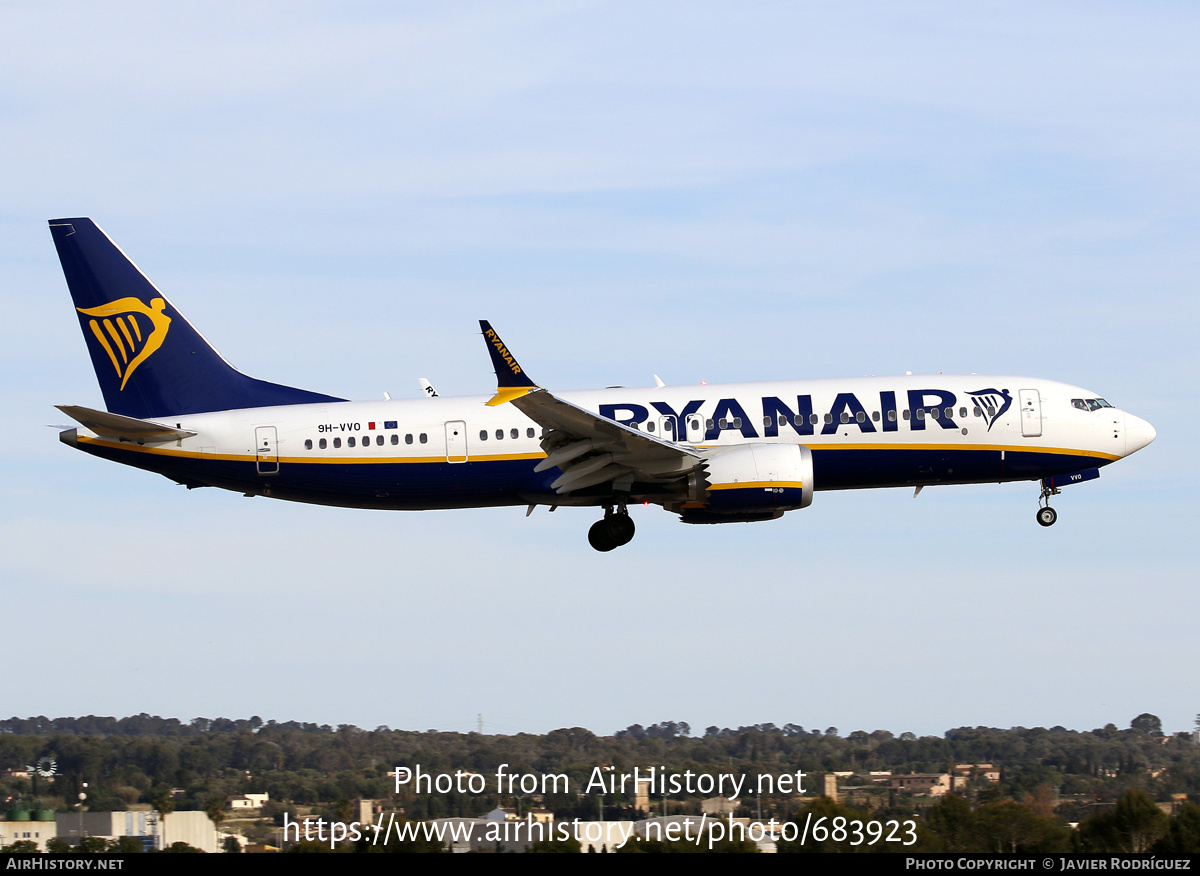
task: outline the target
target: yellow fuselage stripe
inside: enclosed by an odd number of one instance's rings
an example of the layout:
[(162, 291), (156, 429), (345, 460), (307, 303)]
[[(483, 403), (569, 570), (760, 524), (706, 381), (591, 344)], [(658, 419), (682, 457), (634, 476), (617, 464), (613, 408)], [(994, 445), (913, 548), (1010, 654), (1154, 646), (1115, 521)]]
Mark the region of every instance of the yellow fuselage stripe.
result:
[[(806, 444), (812, 451), (847, 450), (901, 451), (910, 450), (963, 451), (1005, 451), (1021, 453), (1040, 453), (1089, 457), (1114, 461), (1122, 456), (1092, 450), (1014, 445), (896, 444), (881, 445), (871, 444)], [(257, 457), (252, 451), (245, 454), (219, 454), (165, 447), (148, 447), (126, 442), (117, 442), (86, 436), (78, 436), (78, 442), (143, 453), (201, 459), (229, 461), (251, 461)], [(446, 462), (446, 456), (399, 457), (395, 456), (279, 456), (279, 462), (326, 464), (385, 464)], [(469, 454), (469, 461), (541, 460), (547, 455), (539, 451), (513, 454)], [(697, 449), (715, 449), (729, 445), (698, 445)]]

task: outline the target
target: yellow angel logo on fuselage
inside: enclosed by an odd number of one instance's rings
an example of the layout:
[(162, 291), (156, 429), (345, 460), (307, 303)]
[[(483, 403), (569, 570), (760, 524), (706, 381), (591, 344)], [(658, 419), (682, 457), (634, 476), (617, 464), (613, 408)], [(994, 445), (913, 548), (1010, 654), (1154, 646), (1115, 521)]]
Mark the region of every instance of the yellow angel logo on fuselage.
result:
[(122, 381), (119, 389), (123, 390), (132, 372), (162, 346), (172, 319), (163, 313), (165, 302), (161, 297), (153, 298), (148, 306), (135, 297), (127, 297), (89, 309), (77, 308), (79, 312), (94, 318), (88, 322), (91, 331), (107, 354)]

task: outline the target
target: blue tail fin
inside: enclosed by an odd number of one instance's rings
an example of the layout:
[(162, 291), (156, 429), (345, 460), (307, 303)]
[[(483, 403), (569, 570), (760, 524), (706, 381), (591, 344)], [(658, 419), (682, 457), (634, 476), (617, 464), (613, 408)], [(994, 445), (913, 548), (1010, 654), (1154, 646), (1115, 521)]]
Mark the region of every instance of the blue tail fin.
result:
[(145, 418), (243, 408), (338, 401), (342, 399), (258, 380), (235, 371), (205, 340), (93, 221), (87, 218), (53, 219), (49, 224), (108, 411), (130, 417)]

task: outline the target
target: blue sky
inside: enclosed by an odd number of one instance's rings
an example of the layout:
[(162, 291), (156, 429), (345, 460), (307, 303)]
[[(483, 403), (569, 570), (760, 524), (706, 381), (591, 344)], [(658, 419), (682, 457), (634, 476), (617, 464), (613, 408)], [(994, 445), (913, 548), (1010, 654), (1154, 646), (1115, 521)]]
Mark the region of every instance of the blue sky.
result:
[[(1200, 165), (1200, 11), (1185, 3), (630, 4), (122, 4), (47, 7), (7, 2), (1, 44), (0, 355), (9, 386), (0, 435), (0, 589), (9, 618), (8, 655), (40, 671), (5, 694), (8, 714), (225, 715), (401, 727), (530, 731), (580, 725), (601, 732), (664, 720), (727, 726), (763, 722), (934, 733), (959, 725), (1097, 727), (1153, 711), (1169, 730), (1189, 729), (1200, 707), (1193, 499)], [(45, 222), (77, 214), (95, 218), (233, 364), (258, 377), (355, 398), (416, 396), (421, 375), (447, 394), (487, 393), (494, 382), (475, 320), (489, 318), (540, 382), (553, 389), (747, 380), (919, 372), (1028, 374), (1085, 386), (1156, 425), (1156, 443), (1058, 499), (1059, 525), (1037, 527), (1033, 484), (819, 494), (810, 508), (768, 524), (688, 528), (658, 509), (638, 510), (638, 539), (607, 556), (586, 546), (587, 510), (388, 513), (307, 507), (195, 490), (69, 451), (45, 425), (63, 421), (53, 404), (102, 405)]]

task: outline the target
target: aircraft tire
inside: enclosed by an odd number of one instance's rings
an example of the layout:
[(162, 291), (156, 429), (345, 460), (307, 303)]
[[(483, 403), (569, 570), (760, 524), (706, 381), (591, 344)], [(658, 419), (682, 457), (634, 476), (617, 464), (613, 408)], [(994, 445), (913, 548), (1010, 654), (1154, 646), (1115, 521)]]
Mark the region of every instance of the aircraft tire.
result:
[(1057, 521), (1057, 512), (1052, 508), (1048, 506), (1038, 510), (1037, 515), (1037, 521), (1041, 526), (1046, 527), (1052, 526)]
[(619, 513), (604, 519), (608, 535), (616, 546), (622, 546), (630, 542), (634, 536), (636, 529), (635, 525), (630, 516), (624, 513)]
[(607, 552), (616, 548), (618, 544), (612, 537), (606, 520), (601, 519), (591, 526), (588, 533), (588, 539), (591, 546), (596, 550), (602, 552)]

